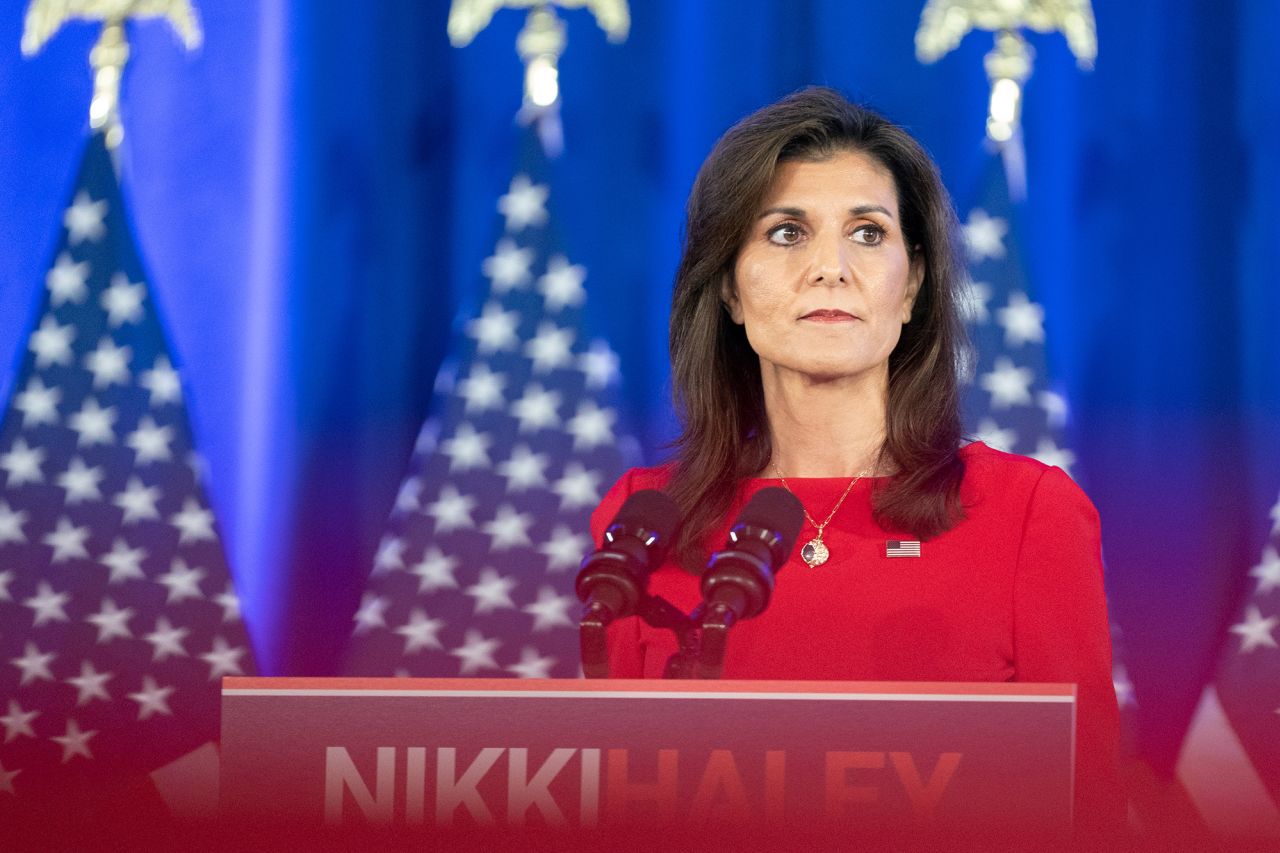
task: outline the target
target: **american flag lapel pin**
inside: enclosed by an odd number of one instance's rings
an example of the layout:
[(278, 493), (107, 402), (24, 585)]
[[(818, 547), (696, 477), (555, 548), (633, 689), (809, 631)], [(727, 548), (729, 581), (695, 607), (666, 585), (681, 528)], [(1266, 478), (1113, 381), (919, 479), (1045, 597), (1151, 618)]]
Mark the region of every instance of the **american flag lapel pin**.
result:
[(917, 558), (921, 556), (921, 543), (917, 540), (887, 540), (886, 545), (885, 555), (890, 558), (909, 557)]

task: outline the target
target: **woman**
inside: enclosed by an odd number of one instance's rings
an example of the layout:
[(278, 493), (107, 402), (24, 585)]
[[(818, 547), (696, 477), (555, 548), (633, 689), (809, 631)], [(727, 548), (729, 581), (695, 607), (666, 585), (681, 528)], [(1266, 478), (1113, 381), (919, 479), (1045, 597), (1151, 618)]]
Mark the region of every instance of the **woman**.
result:
[[(684, 522), (669, 563), (652, 576), (650, 590), (689, 612), (699, 601), (697, 575), (748, 498), (761, 487), (783, 485), (805, 508), (806, 524), (765, 613), (732, 628), (724, 670), (726, 678), (1066, 682), (1078, 684), (1078, 805), (1094, 817), (1111, 801), (1118, 715), (1112, 686), (1097, 512), (1063, 471), (974, 443), (962, 445), (956, 374), (963, 343), (955, 306), (961, 276), (954, 214), (933, 163), (906, 131), (828, 89), (808, 89), (765, 108), (728, 130), (703, 165), (690, 196), (684, 254), (676, 277), (670, 332), (673, 384), (683, 427), (671, 465), (628, 472), (607, 495), (593, 519), (596, 538), (629, 494), (643, 488), (663, 488), (678, 502)], [(616, 677), (658, 677), (676, 646), (671, 634), (630, 618), (611, 626), (611, 673)], [(890, 542), (919, 541), (919, 555), (902, 558)]]

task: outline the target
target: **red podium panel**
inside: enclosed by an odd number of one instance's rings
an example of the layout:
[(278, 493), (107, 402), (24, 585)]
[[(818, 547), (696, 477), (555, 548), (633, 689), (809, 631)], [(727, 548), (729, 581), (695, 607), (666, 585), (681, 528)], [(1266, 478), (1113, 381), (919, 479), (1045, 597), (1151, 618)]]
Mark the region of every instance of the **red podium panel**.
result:
[(225, 813), (310, 823), (466, 826), (679, 826), (715, 824), (813, 827), (817, 824), (1064, 827), (1070, 824), (1073, 778), (1075, 686), (1047, 684), (447, 679), (308, 679), (235, 677), (223, 679), (222, 800)]

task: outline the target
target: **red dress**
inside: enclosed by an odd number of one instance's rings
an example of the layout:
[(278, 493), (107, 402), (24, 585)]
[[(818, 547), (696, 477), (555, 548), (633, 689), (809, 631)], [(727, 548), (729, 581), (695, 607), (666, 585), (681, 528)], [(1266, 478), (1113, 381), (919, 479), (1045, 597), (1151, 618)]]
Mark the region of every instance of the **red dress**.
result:
[[(974, 443), (960, 450), (966, 467), (960, 495), (966, 517), (952, 529), (922, 544), (920, 557), (887, 558), (886, 541), (912, 538), (908, 531), (882, 529), (872, 517), (870, 496), (876, 480), (857, 483), (823, 534), (832, 556), (826, 564), (812, 569), (800, 561), (800, 546), (816, 532), (806, 523), (788, 563), (778, 572), (772, 601), (764, 614), (736, 625), (729, 634), (723, 677), (744, 679), (1058, 682), (1078, 684), (1077, 753), (1078, 815), (1114, 810), (1106, 804), (1124, 802), (1116, 794), (1114, 767), (1120, 720), (1113, 686), (1097, 512), (1079, 487), (1062, 470)], [(613, 677), (657, 678), (676, 647), (673, 635), (632, 617), (610, 626), (610, 666)], [(668, 468), (631, 469), (607, 494), (593, 516), (592, 533), (597, 542), (623, 502), (633, 491), (666, 486)], [(700, 602), (697, 578), (669, 561), (652, 576), (650, 590), (688, 612)], [(849, 482), (847, 478), (796, 479), (787, 480), (812, 517), (825, 518)], [(723, 547), (730, 523), (757, 489), (781, 484), (775, 479), (752, 479), (707, 545), (712, 550)]]

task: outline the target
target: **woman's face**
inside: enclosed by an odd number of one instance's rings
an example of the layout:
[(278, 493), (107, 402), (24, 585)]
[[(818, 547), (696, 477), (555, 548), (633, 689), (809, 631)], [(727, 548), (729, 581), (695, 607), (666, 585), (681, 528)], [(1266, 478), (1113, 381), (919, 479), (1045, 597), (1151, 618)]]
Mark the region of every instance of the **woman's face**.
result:
[(725, 283), (723, 298), (734, 321), (744, 326), (748, 340), (761, 361), (762, 373), (796, 373), (818, 381), (864, 376), (887, 383), (889, 357), (909, 316), (924, 273), (922, 260), (911, 261), (900, 223), (895, 181), (888, 170), (862, 152), (842, 151), (824, 161), (791, 161), (779, 165), (771, 187), (736, 259), (733, 280)]

